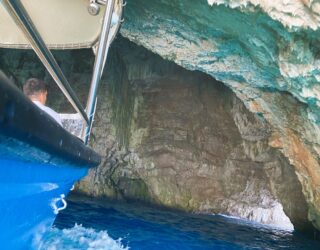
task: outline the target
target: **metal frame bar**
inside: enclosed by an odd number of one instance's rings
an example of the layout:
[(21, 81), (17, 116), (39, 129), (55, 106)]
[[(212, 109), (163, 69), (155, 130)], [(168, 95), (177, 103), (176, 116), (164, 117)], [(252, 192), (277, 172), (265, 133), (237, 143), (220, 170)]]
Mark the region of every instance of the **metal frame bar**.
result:
[(107, 3), (100, 36), (98, 49), (97, 54), (95, 60), (93, 74), (91, 82), (90, 91), (88, 97), (86, 109), (87, 115), (89, 119), (88, 125), (84, 124), (82, 130), (81, 137), (84, 141), (85, 144), (87, 144), (91, 130), (94, 117), (95, 110), (97, 99), (96, 100), (98, 86), (102, 75), (105, 62), (107, 57), (109, 46), (108, 38), (111, 25), (111, 21), (114, 7), (115, 0), (108, 0)]
[(92, 119), (89, 119), (80, 101), (68, 82), (62, 71), (59, 66), (52, 54), (45, 44), (33, 23), (32, 22), (25, 9), (19, 0), (3, 0), (3, 4), (6, 8), (11, 17), (23, 33), (30, 43), (33, 49), (59, 87), (71, 104), (75, 109), (82, 117), (89, 126), (92, 122)]

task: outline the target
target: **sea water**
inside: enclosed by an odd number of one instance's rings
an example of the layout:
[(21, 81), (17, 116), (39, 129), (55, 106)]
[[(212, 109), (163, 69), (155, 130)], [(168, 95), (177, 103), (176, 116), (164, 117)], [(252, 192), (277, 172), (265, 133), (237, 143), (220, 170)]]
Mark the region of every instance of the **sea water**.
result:
[(202, 249), (288, 249), (298, 250), (311, 249), (320, 249), (320, 242), (296, 232), (286, 231), (246, 221), (217, 215), (204, 215), (190, 214), (148, 206), (140, 203), (122, 203), (111, 201), (102, 201), (86, 197), (70, 196), (68, 202), (68, 207), (58, 215), (53, 228), (42, 237), (38, 244), (38, 249), (139, 249)]

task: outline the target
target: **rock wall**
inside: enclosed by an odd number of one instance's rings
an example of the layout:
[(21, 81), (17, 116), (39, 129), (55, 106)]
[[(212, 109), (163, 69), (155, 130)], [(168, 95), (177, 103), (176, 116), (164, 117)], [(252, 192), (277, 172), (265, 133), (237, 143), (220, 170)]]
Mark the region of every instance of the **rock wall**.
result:
[[(273, 128), (259, 115), (251, 113), (234, 93), (221, 83), (202, 73), (188, 71), (120, 37), (111, 50), (108, 67), (99, 91), (97, 112), (91, 139), (91, 146), (104, 156), (102, 164), (96, 169), (91, 170), (89, 174), (77, 187), (77, 191), (96, 196), (106, 196), (119, 199), (133, 199), (198, 213), (221, 213), (287, 228), (291, 227), (290, 219), (296, 228), (305, 230), (309, 228), (307, 203), (302, 191), (303, 189), (294, 168), (283, 154), (269, 145), (270, 140), (279, 143), (275, 138)], [(0, 50), (1, 68), (17, 77), (16, 83), (21, 83), (30, 76), (44, 77), (50, 85), (49, 105), (61, 112), (73, 112), (70, 106), (31, 52), (9, 51)], [(87, 94), (93, 60), (90, 50), (68, 51), (55, 53), (59, 62), (76, 91), (84, 102)], [(289, 94), (273, 93), (277, 95), (287, 112), (294, 115), (305, 108)]]
[(267, 120), (271, 127), (272, 135), (269, 141), (269, 145), (280, 150), (295, 168), (309, 207), (308, 218), (320, 230), (320, 137), (319, 52), (319, 29), (320, 3), (316, 0), (289, 0), (283, 1), (245, 0), (211, 0), (205, 1), (183, 0), (161, 1), (129, 0), (125, 12), (125, 22), (121, 30), (122, 35), (167, 59), (171, 60), (187, 69), (205, 72), (230, 87), (234, 93), (238, 96), (250, 111), (262, 116)]

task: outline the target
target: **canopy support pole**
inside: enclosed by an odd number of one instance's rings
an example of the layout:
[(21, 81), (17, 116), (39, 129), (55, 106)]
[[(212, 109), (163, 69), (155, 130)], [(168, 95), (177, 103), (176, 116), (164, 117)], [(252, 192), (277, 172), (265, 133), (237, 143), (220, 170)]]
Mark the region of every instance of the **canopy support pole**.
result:
[(88, 97), (86, 109), (87, 115), (89, 119), (88, 125), (84, 124), (82, 130), (81, 137), (86, 145), (88, 142), (94, 118), (96, 104), (97, 100), (96, 95), (97, 97), (97, 90), (100, 82), (104, 67), (110, 45), (108, 39), (111, 26), (111, 23), (114, 6), (115, 0), (108, 0), (106, 6), (106, 7), (99, 43), (94, 65), (93, 74), (91, 82), (90, 91)]

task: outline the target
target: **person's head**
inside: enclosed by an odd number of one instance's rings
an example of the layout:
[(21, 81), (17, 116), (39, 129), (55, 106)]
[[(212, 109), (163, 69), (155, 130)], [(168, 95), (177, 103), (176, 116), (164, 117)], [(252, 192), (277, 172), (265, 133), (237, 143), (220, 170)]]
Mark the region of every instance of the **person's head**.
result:
[(31, 99), (33, 101), (38, 101), (44, 105), (45, 105), (47, 97), (47, 89), (46, 84), (42, 80), (35, 78), (31, 78), (27, 80), (23, 87), (23, 91), (25, 95)]

